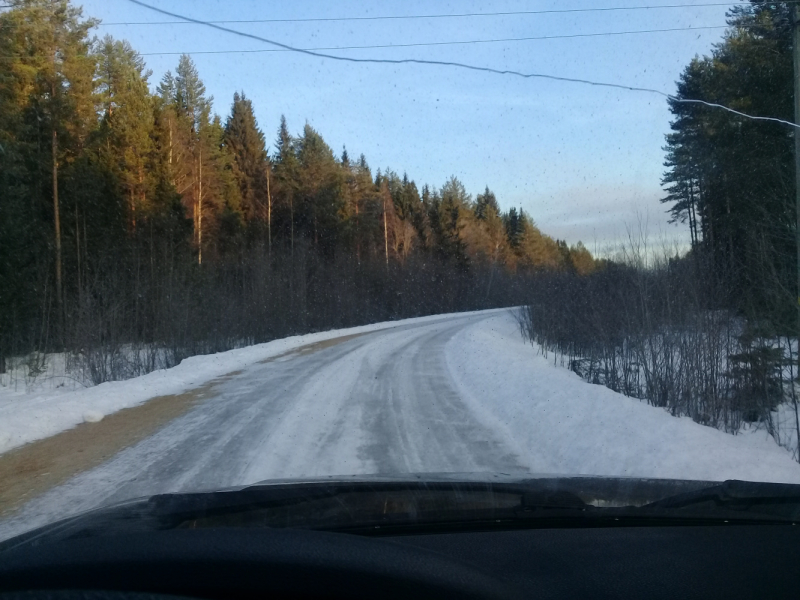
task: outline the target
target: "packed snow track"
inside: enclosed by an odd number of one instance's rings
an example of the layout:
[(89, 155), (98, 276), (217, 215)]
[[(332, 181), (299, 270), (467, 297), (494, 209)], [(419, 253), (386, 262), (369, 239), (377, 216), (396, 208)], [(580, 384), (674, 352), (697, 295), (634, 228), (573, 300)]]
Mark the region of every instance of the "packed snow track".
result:
[[(446, 318), (334, 339), (250, 365), (215, 387), (213, 395), (151, 436), (122, 451), (101, 466), (80, 474), (28, 504), (4, 526), (23, 521), (29, 526), (110, 503), (157, 493), (225, 488), (269, 479), (359, 473), (455, 472), (517, 472), (525, 470), (513, 452), (484, 425), (464, 405), (446, 363), (445, 346), (456, 333), (487, 318), (481, 314)], [(0, 523), (0, 539), (5, 536)]]

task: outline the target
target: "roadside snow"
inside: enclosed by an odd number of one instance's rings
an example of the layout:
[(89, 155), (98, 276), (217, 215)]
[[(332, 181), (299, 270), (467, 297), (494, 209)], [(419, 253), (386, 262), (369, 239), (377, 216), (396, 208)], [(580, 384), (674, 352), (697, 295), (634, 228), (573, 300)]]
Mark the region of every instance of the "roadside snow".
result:
[[(56, 434), (85, 422), (93, 423), (116, 411), (138, 405), (154, 397), (181, 393), (201, 386), (219, 377), (241, 369), (253, 363), (295, 350), (306, 345), (343, 336), (380, 330), (408, 324), (430, 322), (448, 318), (448, 315), (435, 315), (290, 337), (261, 344), (214, 354), (189, 357), (173, 368), (156, 371), (129, 380), (108, 382), (89, 388), (66, 386), (37, 390), (31, 393), (22, 391), (16, 386), (0, 387), (0, 454), (21, 445)], [(495, 311), (483, 311), (488, 314)]]
[(555, 366), (539, 354), (537, 348), (523, 341), (516, 321), (509, 310), (459, 332), (447, 345), (446, 354), (451, 373), (471, 411), (519, 453), (521, 459), (536, 473), (576, 474), (712, 480), (741, 479), (745, 480), (800, 483), (800, 465), (763, 430), (754, 429), (734, 436), (696, 423), (688, 418), (675, 418), (662, 409), (622, 395), (602, 386), (589, 384), (567, 369)]
[[(683, 418), (674, 418), (664, 411), (597, 385), (589, 384), (567, 369), (555, 366), (540, 355), (537, 348), (524, 342), (511, 310), (482, 311), (486, 318), (465, 326), (445, 345), (445, 357), (452, 379), (468, 410), (533, 473), (606, 475), (715, 480), (734, 479), (800, 483), (800, 465), (762, 429), (753, 429), (734, 436)], [(25, 393), (0, 387), (0, 453), (84, 423), (96, 423), (116, 411), (137, 405), (153, 397), (184, 392), (257, 362), (296, 350), (306, 345), (343, 336), (466, 316), (461, 314), (417, 318), (292, 337), (222, 353), (188, 358), (172, 369), (158, 371), (126, 381), (109, 382), (94, 387), (72, 391), (61, 388)], [(341, 382), (358, 376), (361, 355), (356, 352), (343, 369), (341, 361), (334, 366), (338, 371), (323, 377), (326, 387), (337, 381), (339, 391), (353, 388)], [(362, 441), (356, 430), (341, 428), (348, 436), (349, 457)], [(289, 428), (281, 433), (296, 449), (299, 432)], [(362, 421), (356, 415), (345, 422), (354, 423)], [(320, 390), (313, 388), (308, 393), (312, 396)], [(330, 456), (333, 462), (342, 456)]]

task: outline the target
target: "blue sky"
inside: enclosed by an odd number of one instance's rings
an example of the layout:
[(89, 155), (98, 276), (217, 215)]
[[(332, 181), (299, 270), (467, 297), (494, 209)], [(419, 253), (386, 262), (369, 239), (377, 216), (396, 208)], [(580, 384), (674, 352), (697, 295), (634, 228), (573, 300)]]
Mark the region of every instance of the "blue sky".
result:
[[(204, 51), (269, 49), (265, 44), (194, 24), (150, 25), (110, 25), (115, 22), (165, 21), (169, 19), (125, 0), (85, 0), (84, 13), (105, 22), (97, 32), (129, 40), (153, 69), (152, 85), (177, 64), (178, 55), (154, 53), (191, 53), (218, 114), (227, 115), (234, 91), (242, 90), (252, 99), (260, 125), (271, 142), (283, 113), (294, 133), (310, 122), (338, 153), (345, 144), (352, 157), (363, 152), (373, 169), (389, 167), (421, 184), (439, 186), (455, 174), (473, 195), (489, 185), (503, 208), (518, 206), (530, 213), (543, 231), (573, 243), (580, 240), (593, 249), (626, 237), (626, 229), (646, 221), (651, 235), (682, 241), (687, 237), (683, 227), (670, 225), (660, 203), (664, 137), (670, 116), (663, 96), (538, 79), (524, 79), (439, 66), (343, 63), (286, 52), (200, 54)], [(708, 54), (724, 30), (704, 30), (444, 46), (336, 51), (341, 55), (376, 58), (413, 58), (450, 61), (674, 91), (676, 78), (695, 54)], [(660, 29), (725, 26), (725, 5), (683, 8), (431, 19), (285, 23), (236, 23), (229, 27), (301, 47), (420, 43)], [(469, 0), (433, 1), (318, 1), (272, 2), (249, 0), (149, 0), (156, 6), (203, 20), (281, 19), (428, 14), (684, 4), (691, 0), (595, 0), (473, 2)]]

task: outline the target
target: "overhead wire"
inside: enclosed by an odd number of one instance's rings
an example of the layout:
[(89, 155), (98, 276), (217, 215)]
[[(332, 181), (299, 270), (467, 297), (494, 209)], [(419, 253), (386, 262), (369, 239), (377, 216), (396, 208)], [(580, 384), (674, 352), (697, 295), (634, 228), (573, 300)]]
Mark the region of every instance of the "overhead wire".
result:
[[(669, 9), (715, 7), (737, 5), (766, 4), (770, 2), (762, 2), (754, 3), (743, 1), (732, 0), (728, 2), (718, 2), (687, 4), (674, 4), (577, 8), (569, 9), (546, 9), (515, 11), (481, 12), (400, 15), (389, 15), (333, 17), (285, 18), (222, 20), (206, 21), (202, 23), (190, 21), (164, 21), (108, 22), (100, 25), (113, 26), (169, 25), (178, 24), (236, 24), (259, 23), (289, 23), (322, 22), (376, 21), (381, 20), (409, 20), (455, 18), (488, 17), (583, 13)], [(786, 3), (793, 4), (800, 0), (790, 0)]]
[(266, 38), (172, 12), (153, 6), (139, 0), (127, 0), (130, 2), (148, 9), (174, 18), (186, 20), (228, 33), (270, 44), (274, 46), (305, 55), (344, 62), (367, 64), (390, 64), (394, 65), (413, 64), (454, 67), (473, 71), (529, 78), (543, 79), (632, 91), (656, 94), (678, 103), (699, 104), (723, 110), (751, 120), (774, 122), (800, 129), (800, 125), (783, 119), (751, 115), (720, 104), (697, 99), (679, 98), (671, 94), (656, 89), (554, 75), (537, 73), (524, 73), (519, 71), (478, 66), (460, 62), (419, 59), (381, 59), (338, 56), (312, 50), (307, 50)]
[[(267, 43), (277, 47), (277, 49), (263, 50), (198, 51), (193, 54), (211, 54), (288, 51), (331, 60), (356, 63), (389, 64), (418, 64), (453, 67), (502, 75), (544, 79), (656, 94), (679, 103), (701, 104), (709, 107), (721, 109), (736, 115), (753, 120), (774, 122), (800, 129), (800, 125), (780, 118), (751, 115), (721, 104), (695, 99), (680, 98), (657, 89), (538, 73), (525, 73), (513, 70), (491, 68), (457, 62), (420, 59), (384, 59), (345, 57), (322, 53), (320, 50), (376, 49), (381, 48), (490, 43), (498, 42), (621, 35), (683, 30), (679, 28), (622, 32), (606, 32), (590, 34), (574, 34), (559, 36), (544, 36), (521, 38), (404, 44), (343, 47), (299, 48), (252, 34), (224, 27), (215, 22), (196, 19), (168, 11), (145, 3), (140, 0), (128, 0), (150, 10), (181, 20), (169, 23), (187, 22), (210, 27), (221, 31)], [(542, 12), (579, 12), (649, 8), (668, 8), (699, 5), (655, 5), (647, 7), (613, 7), (586, 9), (570, 9), (547, 11)], [(156, 55), (179, 54), (170, 52), (158, 53), (142, 53), (142, 55)], [(684, 29), (711, 29), (724, 27), (710, 26)], [(514, 14), (531, 14), (537, 11), (520, 11)], [(722, 5), (723, 3), (708, 3), (704, 6)], [(453, 16), (472, 16), (465, 13)], [(475, 13), (485, 15), (489, 13)]]
[[(674, 32), (724, 29), (728, 26), (699, 26), (695, 27), (621, 31), (615, 32), (602, 32), (540, 36), (531, 36), (512, 38), (497, 38), (489, 39), (389, 44), (341, 46), (329, 46), (291, 49), (283, 48), (211, 50), (183, 51), (161, 51), (137, 53), (141, 56), (163, 56), (176, 55), (239, 54), (285, 52), (294, 52), (298, 50), (317, 51), (346, 50), (384, 49), (482, 44), (581, 38)], [(29, 58), (36, 55), (9, 55), (0, 57), (2, 59)]]
[[(501, 38), (477, 40), (448, 41), (371, 45), (335, 46), (306, 48), (300, 49), (311, 51), (350, 50), (426, 47), (496, 43), (579, 38), (644, 34), (668, 32), (725, 29), (727, 26), (701, 26), (699, 27), (654, 29), (648, 30), (637, 30), (614, 32), (605, 32), (543, 36), (535, 36), (512, 38)], [(276, 52), (290, 52), (295, 51), (284, 48), (270, 48), (272, 49), (226, 50), (217, 50), (178, 52), (173, 51), (167, 52), (157, 52), (139, 53), (143, 56), (193, 54), (263, 53)]]

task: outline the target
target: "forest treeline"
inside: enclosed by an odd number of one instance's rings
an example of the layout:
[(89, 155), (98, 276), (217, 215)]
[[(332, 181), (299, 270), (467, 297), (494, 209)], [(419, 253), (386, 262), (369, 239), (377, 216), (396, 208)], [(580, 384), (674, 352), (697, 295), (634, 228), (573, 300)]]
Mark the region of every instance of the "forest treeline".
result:
[[(769, 321), (774, 326), (791, 332), (797, 329), (796, 220), (793, 128), (779, 123), (742, 118), (706, 105), (668, 101), (673, 118), (665, 149), (667, 170), (663, 182), (668, 194), (663, 198), (674, 220), (688, 225), (694, 255), (705, 262), (727, 291), (719, 300), (720, 306), (729, 306), (754, 319)], [(702, 99), (753, 115), (794, 122), (793, 106), (792, 13), (794, 2), (772, 2), (733, 6), (728, 13), (728, 29), (722, 41), (715, 45), (711, 54), (691, 60), (677, 83), (676, 99)]]
[(646, 246), (647, 240), (634, 234), (619, 259), (584, 278), (558, 273), (541, 276), (531, 288), (522, 320), (524, 331), (548, 353), (554, 352), (582, 377), (704, 423), (735, 433), (747, 422), (762, 424), (800, 460), (800, 409), (797, 396), (798, 336), (794, 142), (795, 129), (782, 123), (744, 118), (700, 103), (679, 100), (704, 100), (752, 115), (793, 121), (792, 3), (752, 2), (729, 9), (727, 31), (708, 56), (695, 57), (680, 74), (674, 99), (667, 100), (673, 117), (665, 144), (664, 204), (674, 220), (688, 228), (691, 244), (686, 254)]
[(570, 247), (541, 233), (528, 214), (514, 208), (504, 212), (488, 187), (473, 198), (454, 176), (439, 187), (421, 186), (389, 169), (373, 171), (364, 156), (333, 151), (310, 124), (295, 135), (283, 117), (275, 120), (276, 135), (267, 137), (257, 124), (251, 100), (243, 92), (235, 93), (224, 116), (217, 115), (196, 67), (187, 54), (155, 85), (142, 57), (125, 41), (92, 36), (96, 21), (84, 17), (80, 8), (66, 0), (12, 0), (0, 15), (0, 367), (6, 357), (66, 350), (98, 381), (127, 376), (179, 362), (182, 357), (299, 332), (437, 312), (507, 305), (522, 299), (524, 278), (541, 270), (571, 270), (585, 275), (596, 267), (591, 254), (580, 244)]

